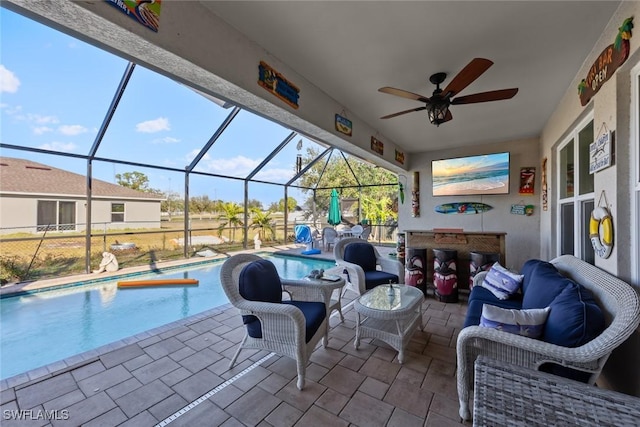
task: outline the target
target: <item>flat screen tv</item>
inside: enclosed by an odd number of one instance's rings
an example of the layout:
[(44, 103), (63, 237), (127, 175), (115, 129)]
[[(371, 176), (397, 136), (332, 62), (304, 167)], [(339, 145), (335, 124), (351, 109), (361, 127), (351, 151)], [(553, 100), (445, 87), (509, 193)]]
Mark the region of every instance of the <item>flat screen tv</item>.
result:
[(509, 179), (510, 163), (509, 152), (436, 160), (432, 160), (432, 179), (433, 185), (432, 192), (433, 196), (493, 195), (509, 193)]

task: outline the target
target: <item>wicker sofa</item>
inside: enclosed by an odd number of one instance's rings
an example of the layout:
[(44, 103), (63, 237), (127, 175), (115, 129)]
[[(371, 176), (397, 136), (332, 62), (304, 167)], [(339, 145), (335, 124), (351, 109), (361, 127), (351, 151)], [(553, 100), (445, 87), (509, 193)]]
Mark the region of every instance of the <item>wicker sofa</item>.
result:
[[(477, 326), (468, 326), (462, 329), (457, 339), (457, 382), (460, 405), (460, 416), (465, 420), (470, 419), (469, 400), (473, 384), (474, 362), (479, 355), (484, 355), (500, 361), (539, 370), (544, 364), (552, 364), (563, 369), (569, 368), (587, 373), (586, 382), (593, 385), (612, 351), (626, 340), (640, 324), (640, 300), (637, 293), (630, 285), (606, 272), (571, 255), (564, 255), (549, 261), (561, 274), (582, 285), (590, 291), (604, 315), (605, 328), (598, 336), (582, 345), (575, 347), (565, 347), (540, 340), (509, 333), (495, 329)], [(474, 280), (474, 285), (481, 284), (486, 273), (479, 273)]]

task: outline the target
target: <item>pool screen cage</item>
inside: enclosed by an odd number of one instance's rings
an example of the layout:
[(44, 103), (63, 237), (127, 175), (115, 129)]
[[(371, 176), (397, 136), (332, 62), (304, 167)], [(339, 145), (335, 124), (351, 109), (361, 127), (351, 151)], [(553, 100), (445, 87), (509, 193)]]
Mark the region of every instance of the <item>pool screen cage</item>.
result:
[[(54, 248), (83, 250), (85, 272), (89, 273), (98, 263), (101, 252), (116, 249), (126, 253), (126, 241), (135, 236), (162, 234), (162, 244), (158, 246), (142, 243), (138, 247), (147, 250), (134, 256), (133, 264), (153, 263), (163, 257), (159, 255), (169, 242), (182, 248), (182, 256), (187, 259), (195, 255), (194, 247), (206, 251), (217, 237), (224, 243), (235, 240), (236, 231), (242, 234), (242, 249), (250, 248), (249, 230), (256, 230), (255, 245), (270, 232), (276, 242), (276, 231), (266, 214), (254, 213), (249, 184), (282, 186), (282, 242), (290, 241), (294, 224), (290, 224), (290, 212), (300, 208), (289, 205), (290, 193), (295, 191), (308, 194), (305, 205), (306, 215), (295, 218), (295, 223), (306, 222), (320, 230), (326, 221), (326, 206), (318, 206), (317, 199), (318, 194), (328, 195), (335, 187), (340, 193), (351, 188), (350, 205), (354, 206), (349, 222), (353, 224), (363, 219), (361, 197), (369, 188), (387, 186), (392, 194), (397, 186), (397, 176), (389, 171), (385, 182), (361, 182), (353, 167), (355, 162), (375, 167), (328, 145), (291, 130), (263, 159), (243, 176), (235, 176), (216, 172), (199, 166), (206, 161), (210, 163), (212, 150), (242, 113), (260, 120), (267, 120), (239, 107), (173, 81), (177, 85), (196, 93), (218, 105), (218, 109), (229, 111), (203, 146), (193, 151), (191, 160), (184, 168), (147, 162), (139, 156), (127, 157), (127, 142), (118, 156), (100, 155), (108, 137), (110, 128), (136, 69), (136, 63), (128, 62), (102, 122), (95, 134), (95, 138), (85, 154), (35, 146), (0, 143), (4, 156), (12, 152), (29, 159), (42, 158), (47, 162), (65, 158), (85, 164), (86, 194), (76, 200), (80, 205), (77, 215), (71, 208), (65, 210), (66, 197), (38, 196), (55, 200), (38, 201), (38, 225), (24, 224), (24, 230), (32, 230), (32, 235), (26, 237), (18, 228), (1, 226), (0, 244), (5, 255), (20, 252), (31, 258), (27, 271), (21, 278), (26, 281), (35, 258)], [(127, 221), (125, 225), (115, 223), (123, 220), (130, 212), (125, 212), (125, 202), (120, 203), (113, 196), (106, 221), (95, 220), (99, 197), (93, 192), (96, 179), (94, 170), (98, 166), (116, 167), (143, 171), (173, 174), (177, 181), (183, 176), (183, 192), (154, 194), (163, 216), (168, 213), (170, 222), (177, 216), (183, 218), (181, 229), (155, 230), (146, 223), (137, 227), (135, 220)], [(207, 178), (239, 183), (243, 192), (241, 212), (219, 214), (224, 223), (209, 227), (193, 227), (192, 220), (199, 218), (192, 199), (206, 199), (208, 196), (190, 196), (190, 190), (195, 181), (206, 185)], [(283, 156), (291, 159), (290, 174), (286, 179), (269, 179), (267, 164)], [(323, 186), (332, 156), (345, 164), (348, 173), (337, 186), (334, 178), (331, 185)], [(310, 184), (302, 178), (313, 169), (317, 180)], [(216, 194), (213, 187), (213, 199), (225, 209), (229, 208)], [(378, 241), (393, 240), (393, 236), (379, 232)], [(379, 218), (388, 228), (393, 221), (388, 218)], [(308, 148), (304, 160), (301, 151), (304, 142)], [(223, 235), (223, 229), (229, 229), (229, 238)], [(49, 220), (44, 220), (50, 207)], [(152, 71), (140, 67), (146, 74)], [(61, 272), (52, 271), (50, 275), (56, 275)], [(113, 174), (121, 179), (124, 174)], [(205, 211), (199, 211), (201, 220)], [(165, 218), (154, 223), (159, 225)]]

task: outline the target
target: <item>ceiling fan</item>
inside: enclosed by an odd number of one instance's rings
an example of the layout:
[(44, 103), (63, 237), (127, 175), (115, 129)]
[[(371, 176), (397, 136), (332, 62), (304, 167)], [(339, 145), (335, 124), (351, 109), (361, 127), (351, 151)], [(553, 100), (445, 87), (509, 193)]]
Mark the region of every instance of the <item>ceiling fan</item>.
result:
[(486, 71), (494, 63), (490, 60), (482, 58), (474, 58), (463, 70), (458, 73), (444, 89), (440, 89), (440, 85), (446, 78), (447, 74), (443, 72), (432, 74), (429, 79), (436, 87), (431, 98), (411, 92), (391, 87), (382, 87), (378, 91), (422, 102), (426, 105), (384, 116), (380, 119), (386, 119), (417, 111), (427, 110), (428, 116), (431, 123), (437, 126), (452, 119), (452, 115), (449, 109), (450, 105), (468, 104), (510, 99), (518, 92), (518, 88), (489, 91), (453, 98)]

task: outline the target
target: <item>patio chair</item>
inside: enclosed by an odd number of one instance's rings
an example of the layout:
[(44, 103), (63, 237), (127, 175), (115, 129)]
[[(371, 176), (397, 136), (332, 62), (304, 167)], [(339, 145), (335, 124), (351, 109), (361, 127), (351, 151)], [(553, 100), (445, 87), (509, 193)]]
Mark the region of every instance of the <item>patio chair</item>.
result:
[(331, 227), (325, 227), (322, 231), (322, 236), (323, 246), (325, 251), (329, 251), (330, 250), (332, 245), (336, 245), (335, 244), (337, 237), (337, 233), (335, 229)]
[(358, 238), (362, 238), (362, 234), (364, 230), (364, 228), (360, 225), (354, 225), (351, 229), (352, 237)]
[(338, 241), (334, 247), (334, 254), (337, 266), (342, 267), (343, 271), (346, 270), (348, 278), (345, 288), (351, 290), (359, 295), (366, 293), (369, 290), (379, 285), (393, 283), (404, 284), (404, 266), (399, 261), (381, 256), (377, 250), (372, 244), (357, 238), (346, 238)]
[(306, 250), (302, 252), (302, 254), (309, 255), (318, 254), (322, 252), (318, 249), (314, 249), (313, 245), (315, 240), (312, 232), (310, 226), (306, 225), (299, 224), (294, 227), (295, 243), (301, 243), (306, 245)]
[[(306, 368), (311, 354), (322, 337), (326, 349), (328, 338), (328, 324), (323, 296), (321, 289), (322, 285), (315, 285), (309, 281), (281, 279), (274, 265), (269, 261), (252, 254), (238, 254), (227, 259), (221, 269), (220, 277), (224, 291), (232, 305), (240, 310), (245, 328), (245, 334), (229, 365), (229, 370), (233, 367), (242, 349), (254, 349), (270, 351), (296, 360), (298, 377), (296, 386), (300, 390), (304, 389)], [(283, 284), (291, 296), (291, 300), (282, 301)]]

